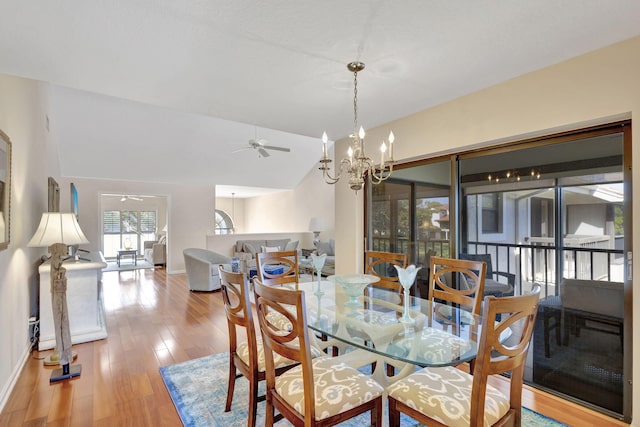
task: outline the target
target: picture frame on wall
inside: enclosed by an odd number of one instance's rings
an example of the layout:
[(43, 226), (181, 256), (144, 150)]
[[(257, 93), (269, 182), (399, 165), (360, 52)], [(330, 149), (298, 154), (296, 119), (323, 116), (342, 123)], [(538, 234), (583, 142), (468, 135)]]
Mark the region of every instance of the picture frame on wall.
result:
[(48, 212), (60, 212), (60, 190), (59, 185), (53, 177), (48, 177)]
[(11, 197), (11, 142), (8, 136), (0, 129), (0, 250), (7, 249), (10, 241)]

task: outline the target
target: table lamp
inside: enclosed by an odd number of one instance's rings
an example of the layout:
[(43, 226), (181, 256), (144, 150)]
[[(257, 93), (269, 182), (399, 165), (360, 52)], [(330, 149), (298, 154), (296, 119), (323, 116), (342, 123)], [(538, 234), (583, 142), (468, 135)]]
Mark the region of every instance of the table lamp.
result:
[(312, 217), (310, 220), (309, 227), (309, 231), (312, 231), (314, 235), (314, 239), (313, 242), (314, 246), (317, 246), (320, 240), (319, 237), (320, 232), (325, 230), (324, 229), (324, 224), (322, 220), (320, 218), (316, 217)]
[(50, 273), (51, 281), (51, 294), (56, 343), (56, 347), (59, 354), (61, 368), (53, 371), (50, 379), (50, 383), (70, 378), (80, 376), (81, 372), (81, 364), (70, 366), (72, 360), (71, 341), (66, 295), (67, 282), (66, 277), (66, 269), (61, 265), (68, 252), (67, 246), (72, 245), (85, 244), (89, 242), (80, 228), (75, 215), (71, 213), (48, 212), (42, 214), (41, 220), (37, 230), (28, 244), (29, 247), (48, 247), (51, 255), (51, 269)]

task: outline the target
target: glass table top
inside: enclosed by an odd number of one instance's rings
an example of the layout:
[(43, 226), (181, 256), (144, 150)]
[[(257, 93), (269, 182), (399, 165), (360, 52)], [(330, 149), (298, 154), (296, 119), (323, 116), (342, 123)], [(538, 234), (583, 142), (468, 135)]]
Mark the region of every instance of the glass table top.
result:
[(359, 295), (355, 300), (345, 292), (341, 285), (334, 281), (322, 280), (311, 282), (299, 283), (297, 288), (304, 291), (308, 326), (321, 335), (333, 338), (346, 345), (367, 350), (396, 360), (422, 366), (442, 366), (455, 365), (474, 359), (477, 353), (480, 320), (478, 316), (463, 308), (458, 308), (411, 296), (408, 303), (411, 323), (399, 321), (404, 309), (399, 294), (381, 289), (375, 289), (370, 296)]

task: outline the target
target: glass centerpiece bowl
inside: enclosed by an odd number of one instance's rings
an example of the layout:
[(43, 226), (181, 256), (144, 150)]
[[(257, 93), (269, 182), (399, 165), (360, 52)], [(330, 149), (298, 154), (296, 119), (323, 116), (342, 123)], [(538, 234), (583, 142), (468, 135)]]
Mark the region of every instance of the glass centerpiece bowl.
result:
[(350, 299), (345, 304), (345, 306), (352, 307), (361, 307), (362, 305), (357, 298), (363, 295), (364, 289), (370, 284), (379, 281), (379, 278), (373, 275), (361, 274), (349, 274), (345, 275), (337, 275), (329, 276), (328, 280), (333, 281), (339, 284)]

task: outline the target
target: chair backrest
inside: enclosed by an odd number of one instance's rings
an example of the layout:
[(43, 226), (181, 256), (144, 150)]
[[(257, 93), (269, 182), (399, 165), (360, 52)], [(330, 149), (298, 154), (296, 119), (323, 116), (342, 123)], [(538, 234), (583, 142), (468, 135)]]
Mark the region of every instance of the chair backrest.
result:
[(376, 251), (365, 251), (366, 269), (366, 274), (373, 275), (381, 279), (372, 286), (379, 288), (384, 288), (401, 292), (403, 289), (399, 282), (396, 269), (393, 266), (395, 265), (399, 267), (406, 268), (408, 264), (408, 258), (407, 254)]
[[(263, 339), (263, 345), (265, 349), (266, 379), (267, 394), (275, 392), (275, 381), (273, 352), (301, 364), (304, 393), (304, 410), (305, 418), (315, 419), (315, 399), (312, 363), (312, 357), (306, 318), (306, 308), (303, 291), (265, 285), (260, 279), (254, 279), (255, 307)], [(284, 331), (281, 326), (283, 324), (272, 320), (282, 316), (286, 317), (291, 326)], [(280, 316), (269, 315), (270, 311), (276, 311)]]
[(229, 331), (230, 353), (235, 352), (238, 342), (238, 327), (245, 328), (247, 343), (248, 342), (250, 366), (258, 367), (258, 353), (257, 346), (256, 331), (252, 313), (249, 293), (249, 289), (246, 277), (243, 273), (236, 273), (224, 270), (222, 266), (218, 266), (221, 280), (221, 289)]
[[(525, 295), (499, 298), (488, 296), (484, 299), (482, 326), (477, 357), (473, 374), (473, 380), (471, 404), (471, 420), (484, 420), (484, 406), (488, 376), (511, 371), (510, 386), (510, 410), (517, 414), (516, 419), (520, 419), (521, 407), (521, 396), (526, 358), (535, 324), (535, 319), (538, 309), (540, 286), (535, 284), (531, 292)], [(511, 333), (506, 340), (504, 333)]]
[(265, 252), (257, 254), (257, 274), (258, 278), (263, 284), (270, 285), (278, 285), (292, 283), (297, 284), (299, 280), (298, 265), (298, 253), (295, 251), (287, 251)]
[(428, 288), (428, 299), (433, 300), (435, 299), (447, 301), (458, 305), (471, 307), (472, 312), (479, 315), (482, 303), (486, 273), (486, 264), (483, 262), (445, 258), (432, 256), (430, 264)]

